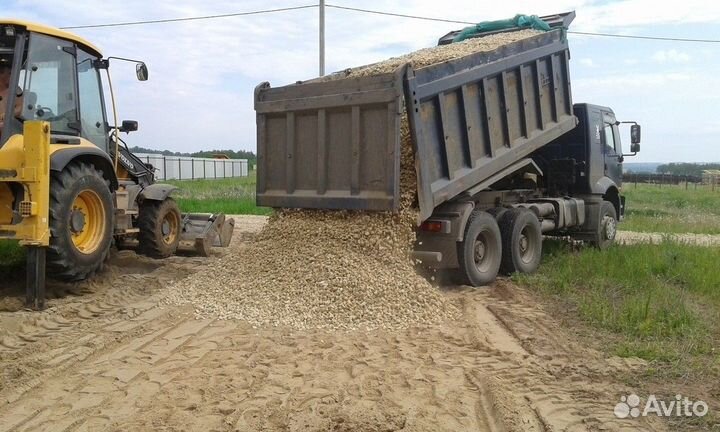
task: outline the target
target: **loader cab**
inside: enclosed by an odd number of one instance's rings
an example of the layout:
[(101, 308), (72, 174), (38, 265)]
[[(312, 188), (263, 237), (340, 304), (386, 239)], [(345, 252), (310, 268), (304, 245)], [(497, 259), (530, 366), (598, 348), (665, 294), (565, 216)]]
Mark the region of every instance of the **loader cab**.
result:
[(18, 89), (5, 100), (0, 101), (5, 106), (5, 122), (0, 139), (0, 148), (14, 135), (22, 134), (24, 120), (43, 120), (50, 123), (54, 143), (71, 145), (79, 143), (79, 138), (83, 138), (96, 146), (106, 154), (108, 150), (108, 126), (100, 77), (97, 66), (101, 57), (97, 49), (90, 45), (62, 37), (64, 32), (42, 27), (36, 29), (19, 24), (0, 24), (0, 55), (11, 57), (11, 68), (10, 89)]

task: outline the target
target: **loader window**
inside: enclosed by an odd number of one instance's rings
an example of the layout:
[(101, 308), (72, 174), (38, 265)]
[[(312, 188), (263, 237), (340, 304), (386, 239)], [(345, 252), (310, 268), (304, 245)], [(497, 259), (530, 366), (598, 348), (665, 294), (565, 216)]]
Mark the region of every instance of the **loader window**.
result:
[(98, 58), (90, 55), (79, 49), (77, 60), (79, 97), (80, 103), (81, 125), (81, 135), (105, 151), (107, 151), (107, 141), (108, 137), (102, 101), (102, 96), (98, 71), (94, 66), (92, 62)]
[(75, 81), (75, 58), (73, 54), (73, 45), (69, 42), (48, 36), (33, 33), (31, 35), (27, 61), (24, 68), (25, 72), (23, 87), (23, 93), (32, 94), (35, 100), (33, 104), (24, 104), (22, 116), (26, 120), (44, 120), (50, 122), (52, 132), (58, 134), (78, 135), (80, 131), (80, 125), (78, 117), (77, 96)]

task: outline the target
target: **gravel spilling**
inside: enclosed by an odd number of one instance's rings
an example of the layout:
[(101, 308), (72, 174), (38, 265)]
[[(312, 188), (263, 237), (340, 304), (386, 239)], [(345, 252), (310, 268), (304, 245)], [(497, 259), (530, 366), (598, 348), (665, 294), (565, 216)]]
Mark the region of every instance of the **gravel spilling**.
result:
[[(406, 120), (402, 119), (401, 208), (398, 213), (307, 210), (284, 209), (276, 211), (262, 231), (252, 243), (209, 264), (207, 268), (171, 288), (165, 302), (169, 304), (193, 304), (197, 318), (243, 319), (257, 326), (287, 326), (295, 328), (354, 329), (396, 328), (433, 323), (457, 317), (458, 311), (429, 282), (417, 274), (409, 256), (415, 240), (414, 228), (418, 216), (415, 207), (416, 183), (411, 141)], [(352, 69), (344, 77), (364, 76), (388, 72), (411, 60), (416, 68), (459, 57), (475, 52), (492, 50), (499, 46), (537, 34), (527, 30), (472, 39), (456, 44), (425, 49), (379, 63)], [(337, 74), (327, 79), (339, 79)]]

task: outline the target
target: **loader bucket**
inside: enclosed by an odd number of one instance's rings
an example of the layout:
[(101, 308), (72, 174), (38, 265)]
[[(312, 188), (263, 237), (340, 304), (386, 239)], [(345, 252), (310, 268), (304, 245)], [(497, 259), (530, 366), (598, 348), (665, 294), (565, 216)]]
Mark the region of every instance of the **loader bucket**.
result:
[(181, 240), (193, 243), (198, 254), (202, 256), (209, 256), (212, 247), (228, 247), (232, 237), (234, 225), (234, 219), (230, 218), (226, 219), (225, 215), (221, 213), (216, 214), (198, 213), (182, 214), (183, 226)]

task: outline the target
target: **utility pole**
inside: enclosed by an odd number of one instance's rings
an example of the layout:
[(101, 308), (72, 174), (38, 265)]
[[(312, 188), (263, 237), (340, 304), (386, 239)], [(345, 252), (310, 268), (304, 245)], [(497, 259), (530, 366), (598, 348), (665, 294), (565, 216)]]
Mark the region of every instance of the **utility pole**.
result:
[(319, 0), (319, 75), (324, 77), (325, 73), (325, 0)]

